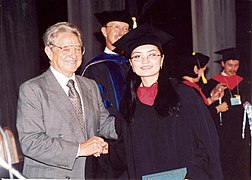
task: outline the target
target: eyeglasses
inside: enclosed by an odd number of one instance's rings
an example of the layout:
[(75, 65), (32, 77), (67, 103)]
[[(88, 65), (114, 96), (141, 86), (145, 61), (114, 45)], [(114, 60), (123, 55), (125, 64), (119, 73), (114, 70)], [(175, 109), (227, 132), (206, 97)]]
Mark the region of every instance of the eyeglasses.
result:
[(62, 49), (60, 50), (64, 53), (62, 54), (69, 54), (74, 48), (75, 52), (74, 50), (75, 53), (84, 55), (85, 51), (85, 47), (78, 45), (74, 45), (62, 46), (58, 46), (54, 44), (50, 43), (49, 45), (51, 45), (60, 49)]
[(105, 27), (110, 27), (115, 30), (117, 31), (121, 30), (125, 31), (129, 31), (130, 30), (128, 26), (124, 26), (114, 25), (110, 25), (112, 26), (107, 26)]
[(150, 54), (149, 54), (145, 56), (141, 55), (143, 54), (139, 55), (135, 55), (131, 57), (132, 60), (136, 62), (141, 62), (142, 60), (142, 59), (146, 58), (148, 60), (157, 60), (158, 57), (162, 55), (158, 54), (152, 53)]

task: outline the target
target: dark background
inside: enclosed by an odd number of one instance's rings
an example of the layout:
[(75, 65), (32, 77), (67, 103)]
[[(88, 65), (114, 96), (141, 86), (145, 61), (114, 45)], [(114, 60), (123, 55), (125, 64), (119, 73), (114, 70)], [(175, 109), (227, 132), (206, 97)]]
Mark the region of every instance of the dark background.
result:
[[(168, 32), (176, 38), (175, 46), (172, 51), (168, 52), (172, 57), (178, 54), (182, 54), (186, 52), (192, 52), (193, 49), (192, 44), (192, 34), (191, 13), (190, 0), (153, 0), (148, 4), (146, 4), (146, 0), (136, 0), (138, 1), (129, 0), (125, 2), (127, 7), (137, 4), (137, 8), (131, 8), (136, 12), (132, 12), (138, 17), (138, 22), (139, 24), (147, 22), (155, 26)], [(40, 72), (45, 71), (49, 65), (43, 47), (42, 36), (46, 29), (46, 28), (55, 23), (61, 21), (68, 21), (67, 6), (67, 0), (40, 0), (37, 2), (38, 16), (39, 40), (40, 46)], [(251, 38), (252, 14), (251, 7), (252, 1), (240, 0), (236, 0), (236, 27), (237, 25), (236, 34), (236, 43), (241, 52), (241, 59), (251, 59)], [(244, 76), (249, 77), (251, 72), (250, 73), (251, 66), (250, 62), (242, 62), (243, 66), (240, 66), (239, 73)], [(168, 62), (172, 75), (174, 72), (174, 66), (177, 64), (171, 58)], [(103, 49), (104, 45), (101, 41), (101, 52)], [(83, 65), (89, 60), (85, 59), (84, 58)]]
[[(131, 8), (135, 12), (130, 12), (136, 16), (139, 24), (146, 22), (166, 31), (167, 31), (175, 37), (176, 37), (176, 46), (180, 47), (179, 51), (183, 52), (189, 49), (192, 52), (192, 38), (191, 17), (191, 13), (190, 0), (157, 0), (149, 1), (150, 3), (146, 5), (146, 0), (140, 0), (134, 1), (126, 1), (126, 7), (129, 8), (133, 5), (137, 4), (137, 8)], [(40, 51), (40, 71), (42, 72), (47, 69), (49, 65), (43, 48), (44, 46), (41, 38), (47, 27), (57, 22), (64, 21), (68, 21), (67, 6), (67, 0), (39, 0), (37, 4), (38, 14), (38, 19)], [(104, 47), (104, 43), (101, 43), (101, 52)], [(87, 60), (84, 60), (83, 64), (85, 64)], [(172, 64), (174, 62), (168, 61)], [(176, 52), (172, 51), (171, 54)]]

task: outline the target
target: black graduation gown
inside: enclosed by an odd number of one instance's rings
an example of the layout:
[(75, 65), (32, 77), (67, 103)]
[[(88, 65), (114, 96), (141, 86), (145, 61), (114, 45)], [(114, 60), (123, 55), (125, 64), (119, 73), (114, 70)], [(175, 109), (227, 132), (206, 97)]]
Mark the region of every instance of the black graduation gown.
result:
[[(98, 85), (102, 98), (105, 107), (111, 115), (115, 115), (118, 113), (119, 109), (120, 100), (124, 91), (125, 79), (127, 75), (129, 67), (128, 60), (127, 58), (118, 54), (109, 54), (102, 52), (96, 56), (91, 59), (83, 68), (80, 74), (91, 79), (95, 80)], [(101, 158), (89, 157), (87, 158), (86, 169), (86, 179), (111, 179), (120, 175), (122, 171), (114, 171), (107, 162), (107, 156), (102, 156)], [(105, 139), (109, 144), (113, 144), (115, 140)]]
[(125, 80), (129, 68), (128, 59), (123, 56), (121, 56), (117, 54), (109, 54), (102, 52), (102, 53), (96, 56), (89, 61), (82, 70), (81, 75), (92, 79), (96, 81), (98, 85), (104, 104), (105, 108), (111, 113), (109, 114), (115, 115), (118, 113), (120, 101), (122, 95), (124, 90)]
[(153, 106), (148, 106), (137, 100), (135, 121), (130, 124), (125, 121), (119, 113), (116, 123), (116, 128), (119, 138), (116, 145), (109, 148), (110, 160), (114, 168), (123, 169), (123, 168), (127, 169), (126, 177), (122, 177), (120, 178), (139, 179), (144, 175), (170, 170), (182, 167), (187, 167), (187, 178), (196, 179), (222, 179), (222, 173), (219, 156), (219, 144), (217, 132), (208, 110), (199, 96), (193, 89), (182, 84), (178, 86), (178, 92), (181, 104), (179, 116), (160, 118)]
[(183, 81), (183, 83), (193, 88), (194, 88), (194, 89), (202, 98), (205, 104), (208, 108), (213, 118), (217, 117), (218, 114), (216, 109), (215, 106), (216, 105), (209, 105), (206, 95), (202, 92), (201, 87), (196, 83), (192, 83), (188, 81)]
[[(248, 87), (245, 87), (245, 81), (243, 80), (239, 84), (237, 89), (237, 85), (233, 90), (225, 89), (224, 93), (224, 97), (222, 98), (222, 102), (226, 102), (229, 106), (229, 110), (221, 114), (222, 118), (222, 123), (220, 123), (220, 115), (215, 116), (214, 119), (219, 135), (220, 141), (220, 147), (221, 161), (224, 177), (226, 179), (247, 179), (250, 175), (250, 142), (249, 125), (247, 121), (246, 126), (246, 130), (245, 139), (242, 139), (242, 128), (244, 111), (243, 104), (239, 105), (231, 106), (230, 99), (231, 95), (240, 94), (241, 96), (242, 103), (247, 100), (247, 95), (244, 91), (246, 91)], [(211, 78), (206, 85), (202, 87), (203, 92), (207, 95), (209, 95), (211, 90), (216, 86), (219, 82)], [(215, 102), (212, 106), (217, 106), (220, 102)]]

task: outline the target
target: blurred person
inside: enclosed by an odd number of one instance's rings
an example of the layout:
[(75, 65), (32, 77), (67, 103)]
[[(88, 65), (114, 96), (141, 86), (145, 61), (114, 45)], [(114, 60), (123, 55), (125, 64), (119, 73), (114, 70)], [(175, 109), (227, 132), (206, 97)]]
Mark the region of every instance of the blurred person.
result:
[(109, 147), (109, 154), (110, 162), (114, 168), (126, 170), (120, 179), (140, 179), (145, 175), (166, 171), (183, 167), (187, 167), (187, 173), (186, 178), (191, 179), (222, 179), (222, 173), (219, 156), (219, 146), (218, 135), (210, 114), (200, 97), (192, 88), (184, 84), (173, 81), (168, 77), (165, 68), (163, 67), (164, 57), (162, 45), (168, 42), (173, 38), (167, 33), (161, 30), (155, 28), (147, 24), (145, 24), (132, 30), (113, 44), (117, 48), (124, 51), (129, 60), (131, 66), (126, 83), (126, 88), (121, 101), (120, 112), (116, 118), (116, 130), (118, 134), (118, 138), (117, 143)]
[[(129, 13), (127, 10), (122, 10), (118, 11), (104, 11), (99, 13), (95, 13), (94, 15), (101, 25), (100, 31), (102, 35), (105, 40), (105, 46), (104, 51), (96, 55), (90, 60), (87, 63), (83, 68), (81, 72), (82, 76), (95, 80), (98, 85), (102, 98), (105, 108), (109, 111), (112, 116), (116, 116), (118, 114), (120, 101), (125, 87), (125, 80), (129, 67), (128, 59), (126, 57), (122, 56), (121, 52), (114, 52), (115, 48), (112, 44), (115, 42), (127, 33), (132, 28), (133, 22)], [(119, 176), (121, 172), (112, 171), (108, 164), (102, 162), (105, 161), (98, 159), (94, 159), (93, 163), (97, 170), (93, 177), (89, 178), (95, 178), (110, 179)], [(106, 141), (110, 143), (114, 143), (113, 140), (107, 139)]]
[(108, 112), (104, 106), (96, 83), (92, 80), (76, 75), (75, 72), (81, 64), (85, 48), (82, 42), (82, 36), (78, 27), (71, 23), (67, 22), (59, 22), (49, 27), (43, 35), (43, 39), (45, 47), (45, 52), (50, 61), (50, 66), (47, 71), (40, 75), (23, 83), (20, 87), (17, 111), (17, 127), (21, 148), (24, 155), (24, 161), (23, 174), (28, 178), (37, 179), (41, 178), (58, 179), (85, 179), (87, 171), (85, 172), (87, 157), (98, 157), (102, 154), (108, 154), (108, 144), (100, 136), (117, 139), (114, 126), (114, 118), (109, 116)]
[[(209, 80), (207, 84), (202, 87), (202, 90), (206, 96), (210, 95), (210, 90), (217, 84), (222, 83), (227, 87), (224, 91), (224, 95), (221, 99), (221, 102), (226, 102), (228, 105), (228, 110), (220, 116), (216, 116), (215, 121), (217, 124), (217, 128), (219, 132), (220, 141), (220, 145), (221, 159), (222, 167), (225, 179), (247, 179), (250, 174), (250, 161), (250, 154), (249, 156), (250, 143), (249, 126), (247, 122), (246, 127), (246, 131), (245, 139), (242, 139), (243, 119), (244, 112), (243, 103), (249, 100), (246, 91), (247, 87), (243, 77), (237, 74), (240, 64), (240, 57), (239, 52), (236, 48), (232, 47), (217, 51), (216, 54), (222, 55), (222, 59), (215, 61), (222, 66), (223, 69), (220, 74), (215, 75)], [(218, 101), (213, 104), (218, 105), (219, 103)]]
[(120, 11), (105, 11), (100, 13), (96, 13), (95, 16), (98, 20), (102, 26), (101, 31), (105, 39), (106, 46), (104, 51), (95, 56), (86, 64), (82, 70), (81, 75), (92, 79), (96, 81), (99, 87), (100, 92), (105, 106), (112, 116), (118, 114), (120, 100), (123, 93), (125, 82), (125, 78), (127, 74), (129, 68), (128, 59), (118, 53), (114, 53), (115, 48), (112, 44), (115, 42), (127, 33), (132, 27), (133, 22), (129, 13), (127, 10), (122, 10)]
[(222, 102), (222, 103), (217, 105), (213, 105), (213, 102), (215, 102), (222, 98), (224, 94), (224, 90), (226, 87), (225, 85), (221, 83), (217, 84), (216, 85), (211, 91), (210, 96), (206, 97), (201, 88), (201, 84), (207, 84), (207, 81), (204, 74), (207, 68), (207, 64), (209, 61), (209, 56), (207, 56), (201, 53), (197, 52), (193, 52), (192, 54), (188, 54), (179, 56), (178, 60), (177, 75), (177, 79), (187, 85), (195, 89), (199, 94), (206, 105), (209, 109), (213, 117), (216, 117), (219, 113), (224, 112), (228, 110), (228, 106), (226, 102)]

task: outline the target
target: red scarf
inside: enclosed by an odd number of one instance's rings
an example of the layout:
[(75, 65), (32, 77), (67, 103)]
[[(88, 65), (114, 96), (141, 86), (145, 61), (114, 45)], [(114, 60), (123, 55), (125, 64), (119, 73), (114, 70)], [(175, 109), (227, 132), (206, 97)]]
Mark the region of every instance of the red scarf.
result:
[(230, 90), (232, 90), (244, 79), (240, 76), (236, 75), (230, 76), (226, 76), (220, 74), (216, 75), (213, 77), (211, 78), (221, 83), (223, 83), (227, 85)]
[(144, 87), (138, 87), (137, 91), (137, 95), (140, 101), (144, 104), (151, 106), (154, 104), (155, 99), (158, 92), (158, 84), (156, 83), (155, 82), (152, 86), (148, 87), (142, 86)]
[(185, 80), (187, 81), (183, 81), (183, 83), (187, 85), (196, 89), (200, 94), (203, 100), (206, 105), (209, 105), (208, 101), (206, 97), (202, 91), (200, 87), (197, 83), (193, 83), (189, 81)]

